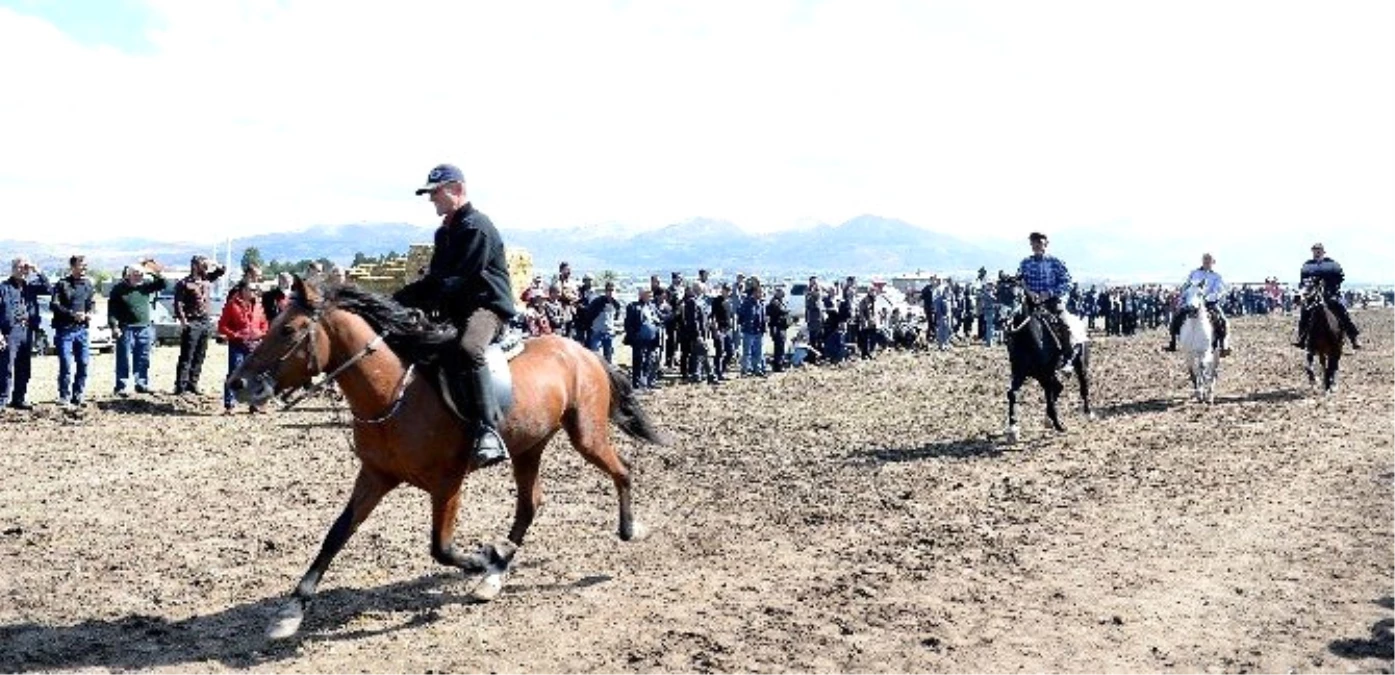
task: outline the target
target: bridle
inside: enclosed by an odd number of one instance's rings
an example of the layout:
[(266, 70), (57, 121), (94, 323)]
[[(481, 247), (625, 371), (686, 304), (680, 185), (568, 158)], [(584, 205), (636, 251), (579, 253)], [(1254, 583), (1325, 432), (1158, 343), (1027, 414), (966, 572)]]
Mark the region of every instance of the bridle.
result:
[[(335, 381), (338, 376), (382, 347), (386, 335), (375, 331), (373, 338), (351, 357), (328, 373), (324, 373), (319, 363), (315, 343), (316, 329), (328, 314), (328, 309), (321, 303), (312, 305), (297, 300), (301, 310), (309, 313), (309, 320), (304, 328), (287, 349), (276, 361), (278, 368), (304, 345), (307, 353), (307, 370), (311, 383), (275, 393), (283, 404), (283, 410), (289, 410), (302, 401), (319, 393)], [(401, 407), (406, 389), (413, 376), (415, 364), (411, 364), (405, 369), (396, 389), (393, 402), (383, 414), (367, 419), (354, 416), (354, 422), (369, 424), (383, 423), (395, 416)], [(252, 378), (276, 392), (278, 388), (274, 378), (266, 371)]]

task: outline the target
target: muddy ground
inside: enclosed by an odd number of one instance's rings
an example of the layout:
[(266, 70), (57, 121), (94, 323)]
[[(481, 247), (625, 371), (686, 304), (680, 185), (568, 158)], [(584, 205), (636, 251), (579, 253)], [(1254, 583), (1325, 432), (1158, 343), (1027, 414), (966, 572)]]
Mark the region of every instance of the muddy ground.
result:
[[(1224, 362), (1218, 400), (1210, 406), (1188, 402), (1180, 357), (1158, 353), (1158, 333), (1095, 341), (1095, 421), (1084, 420), (1069, 385), (1065, 435), (1042, 428), (1040, 389), (1025, 390), (1025, 438), (1014, 446), (1002, 444), (1006, 360), (1002, 350), (971, 347), (926, 354), (892, 353), (870, 362), (708, 385), (673, 385), (643, 398), (675, 444), (664, 448), (619, 441), (635, 466), (637, 515), (654, 531), (644, 542), (619, 542), (612, 485), (559, 440), (544, 457), (546, 502), (503, 595), (488, 605), (468, 601), (469, 583), (428, 557), (429, 508), (424, 494), (406, 488), (390, 494), (333, 565), (297, 639), (273, 644), (262, 637), (269, 615), (300, 577), (347, 497), (356, 465), (345, 434), (346, 412), (326, 399), (291, 412), (225, 418), (215, 398), (192, 402), (165, 394), (112, 399), (110, 354), (97, 357), (91, 407), (75, 413), (52, 404), (53, 356), (36, 361), (37, 411), (0, 417), (0, 671), (573, 672), (739, 671), (1390, 672), (1392, 668), (1392, 452), (1395, 369), (1391, 309), (1356, 312), (1368, 347), (1344, 361), (1340, 393), (1323, 401), (1309, 391), (1297, 351), (1286, 345), (1291, 318), (1235, 318), (1236, 354)], [(467, 478), (459, 541), (467, 546), (504, 535), (512, 514), (512, 482), (507, 469), (495, 468)], [(162, 347), (155, 360), (156, 384), (168, 391), (175, 352)], [(212, 351), (205, 386), (224, 375), (222, 350)]]

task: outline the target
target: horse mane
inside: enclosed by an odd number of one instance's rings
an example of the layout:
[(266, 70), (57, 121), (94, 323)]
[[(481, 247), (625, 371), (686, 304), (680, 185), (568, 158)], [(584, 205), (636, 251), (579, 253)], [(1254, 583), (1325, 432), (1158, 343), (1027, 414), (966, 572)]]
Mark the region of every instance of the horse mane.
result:
[(459, 330), (445, 322), (435, 323), (420, 309), (404, 306), (388, 296), (366, 290), (353, 285), (327, 285), (323, 290), (323, 300), (326, 304), (354, 314), (365, 320), (381, 335), (392, 350), (405, 362), (423, 365), (436, 361), (442, 346), (456, 342)]

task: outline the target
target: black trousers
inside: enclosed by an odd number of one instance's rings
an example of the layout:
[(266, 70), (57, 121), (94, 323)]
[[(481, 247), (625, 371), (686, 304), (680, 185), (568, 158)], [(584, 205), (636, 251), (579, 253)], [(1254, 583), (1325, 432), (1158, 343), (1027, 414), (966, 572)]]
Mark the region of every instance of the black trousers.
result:
[(175, 389), (176, 393), (198, 389), (199, 382), (209, 340), (213, 332), (213, 323), (208, 319), (187, 322), (181, 330), (180, 349), (176, 369)]

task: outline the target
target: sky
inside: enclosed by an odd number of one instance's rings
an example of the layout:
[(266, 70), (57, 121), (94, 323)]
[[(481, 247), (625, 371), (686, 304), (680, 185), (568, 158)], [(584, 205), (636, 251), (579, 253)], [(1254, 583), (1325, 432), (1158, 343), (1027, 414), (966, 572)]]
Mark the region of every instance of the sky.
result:
[(1395, 2), (1188, 1), (1066, 2), (842, 0), (459, 2), (93, 0), (0, 0), (0, 237), (69, 242), (125, 236), (200, 242), (325, 224), (392, 221), (431, 225), (437, 220), (430, 205), (412, 192), (438, 162), (462, 167), (471, 199), (505, 230), (585, 226), (645, 229), (700, 217), (728, 220), (749, 231), (774, 231), (877, 214), (964, 238), (1021, 239), (1031, 230), (1050, 231), (1056, 243), (1073, 228), (1181, 237), (1238, 254), (1253, 235), (1292, 238), (1299, 257), (1315, 239), (1367, 242), (1390, 259), (1389, 233), (1395, 225)]

